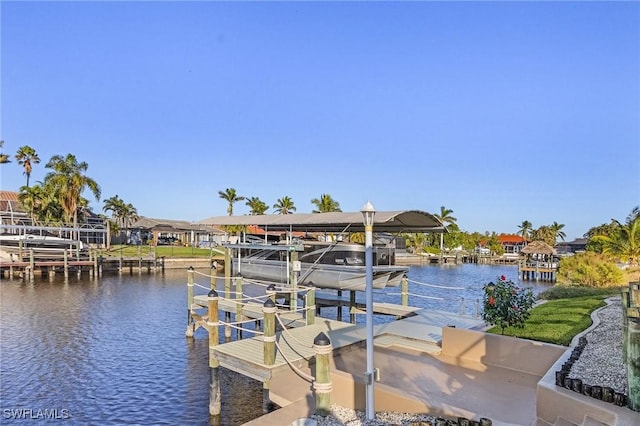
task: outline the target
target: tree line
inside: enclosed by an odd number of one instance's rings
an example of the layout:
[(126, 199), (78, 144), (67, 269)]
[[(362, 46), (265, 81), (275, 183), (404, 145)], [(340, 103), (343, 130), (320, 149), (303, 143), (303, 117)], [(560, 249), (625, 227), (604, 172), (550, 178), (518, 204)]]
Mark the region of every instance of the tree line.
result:
[[(77, 226), (78, 222), (85, 221), (89, 200), (82, 195), (87, 190), (99, 201), (102, 191), (97, 182), (87, 175), (88, 163), (78, 160), (73, 154), (55, 155), (45, 164), (45, 168), (50, 169), (43, 180), (31, 186), (30, 177), (34, 166), (41, 162), (37, 152), (31, 147), (26, 145), (19, 148), (13, 158), (22, 167), (27, 183), (19, 189), (19, 201), (35, 222), (50, 223), (67, 222)], [(468, 232), (460, 229), (451, 209), (441, 206), (440, 211), (434, 215), (446, 228), (448, 232), (444, 234), (416, 233), (403, 234), (408, 247), (417, 252), (440, 252), (445, 249), (459, 247), (470, 251), (482, 244), (496, 254), (502, 254), (502, 246), (498, 239), (500, 235), (494, 232), (490, 233)], [(587, 251), (617, 256), (637, 264), (640, 257), (640, 209), (635, 207), (624, 222), (613, 219), (608, 223), (592, 227), (584, 236), (588, 240)], [(566, 237), (563, 229), (565, 225), (555, 222), (535, 228), (527, 219), (518, 226), (518, 233), (525, 241), (542, 240), (552, 246)], [(128, 228), (139, 216), (136, 208), (116, 195), (104, 200), (103, 212), (111, 214), (111, 228)], [(256, 196), (246, 197), (239, 194), (234, 187), (218, 191), (218, 196), (227, 202), (227, 213), (233, 216), (234, 204), (244, 201), (250, 210), (249, 215), (265, 215), (270, 208), (268, 204)], [(312, 198), (313, 213), (341, 212), (340, 204), (330, 194), (322, 193), (319, 198)], [(298, 210), (290, 196), (282, 196), (271, 206), (274, 214), (290, 214)], [(0, 140), (0, 164), (11, 163), (11, 156), (1, 152), (4, 142)]]

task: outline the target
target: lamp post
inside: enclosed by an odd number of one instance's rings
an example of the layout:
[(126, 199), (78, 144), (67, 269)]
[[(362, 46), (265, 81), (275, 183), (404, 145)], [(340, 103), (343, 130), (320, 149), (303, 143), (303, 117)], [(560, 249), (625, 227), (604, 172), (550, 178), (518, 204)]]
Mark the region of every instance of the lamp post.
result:
[(372, 204), (368, 201), (363, 207), (361, 211), (365, 230), (365, 243), (366, 289), (366, 370), (365, 374), (366, 396), (366, 416), (367, 420), (372, 420), (375, 418), (374, 401), (374, 378), (373, 355), (373, 231), (373, 226), (375, 210)]

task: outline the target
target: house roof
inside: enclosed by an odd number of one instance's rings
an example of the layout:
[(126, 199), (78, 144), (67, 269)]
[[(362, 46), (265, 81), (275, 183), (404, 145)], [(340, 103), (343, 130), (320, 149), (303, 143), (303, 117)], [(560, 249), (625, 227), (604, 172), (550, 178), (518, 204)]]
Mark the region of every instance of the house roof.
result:
[[(311, 232), (340, 232), (344, 231), (357, 232), (365, 231), (361, 212), (330, 212), (328, 213), (316, 213), (272, 215), (220, 216), (203, 219), (196, 223), (219, 226), (238, 225), (255, 225), (269, 231), (273, 230)], [(446, 232), (442, 223), (434, 215), (418, 210), (408, 211), (381, 211), (375, 213), (373, 229), (377, 232), (430, 232), (439, 233)]]
[(26, 213), (26, 212), (19, 201), (19, 193), (12, 191), (0, 191), (0, 212)]
[(197, 231), (204, 231), (212, 233), (224, 233), (224, 232), (212, 226), (208, 226), (205, 224), (194, 223), (186, 221), (153, 218), (141, 217), (129, 227), (136, 228), (151, 229), (162, 232), (179, 232), (196, 230)]
[(497, 237), (497, 238), (499, 242), (503, 244), (507, 243), (511, 243), (515, 244), (520, 243), (524, 243), (525, 241), (526, 240), (522, 237), (514, 234), (502, 234)]
[(521, 253), (528, 254), (556, 254), (556, 250), (552, 247), (543, 241), (537, 240), (530, 243), (525, 247), (521, 251)]

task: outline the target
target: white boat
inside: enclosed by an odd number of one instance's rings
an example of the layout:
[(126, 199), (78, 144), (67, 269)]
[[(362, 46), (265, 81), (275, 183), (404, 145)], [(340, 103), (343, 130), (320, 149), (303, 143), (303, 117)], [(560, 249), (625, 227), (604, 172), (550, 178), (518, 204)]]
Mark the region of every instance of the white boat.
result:
[(21, 260), (29, 257), (32, 251), (35, 257), (40, 259), (47, 258), (57, 258), (63, 256), (63, 250), (81, 251), (85, 248), (82, 241), (75, 240), (48, 235), (23, 234), (19, 235), (9, 234), (0, 234), (0, 257), (13, 260)]
[[(290, 259), (291, 248), (297, 246), (298, 252), (299, 269), (298, 285), (312, 285), (318, 288), (365, 291), (366, 284), (365, 247), (359, 244), (345, 243), (331, 243), (315, 241), (301, 241), (294, 245), (278, 244), (271, 245), (251, 244), (234, 244), (228, 246), (241, 251), (233, 257), (233, 271), (246, 278), (287, 283), (291, 266)], [(395, 258), (394, 249), (387, 247), (374, 247), (373, 256), (373, 287), (379, 289), (399, 286), (403, 277), (408, 271), (410, 267), (394, 265)]]

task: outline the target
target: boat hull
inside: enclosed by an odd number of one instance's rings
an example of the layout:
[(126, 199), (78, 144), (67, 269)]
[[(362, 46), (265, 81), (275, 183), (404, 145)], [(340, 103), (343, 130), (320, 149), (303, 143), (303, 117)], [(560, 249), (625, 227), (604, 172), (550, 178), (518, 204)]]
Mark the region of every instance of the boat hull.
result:
[[(366, 287), (366, 266), (316, 265), (301, 263), (300, 280), (297, 284), (304, 285), (312, 285), (319, 288), (330, 289), (364, 291)], [(246, 278), (283, 283), (288, 282), (289, 271), (286, 262), (258, 259), (245, 258), (240, 260), (234, 258), (234, 272), (239, 274)], [(394, 287), (400, 285), (402, 278), (408, 271), (408, 267), (396, 266), (373, 266), (373, 288), (382, 289), (389, 286)]]

